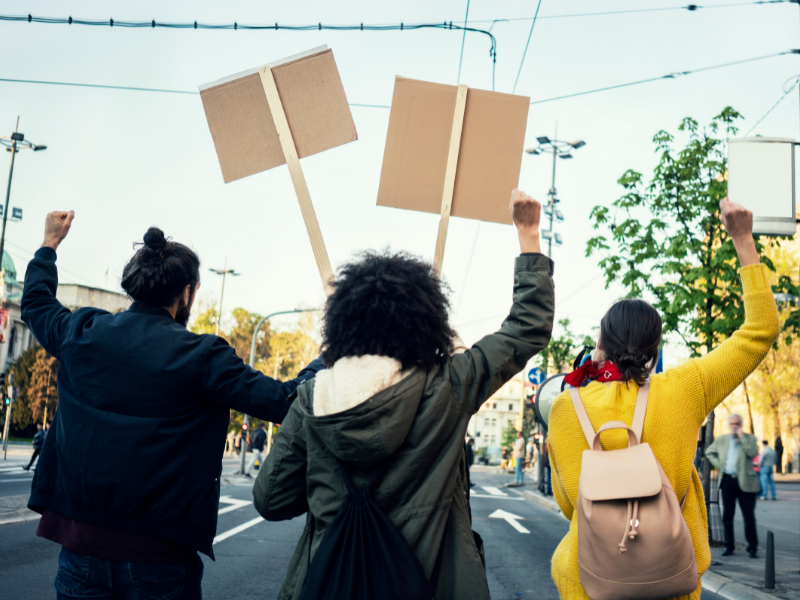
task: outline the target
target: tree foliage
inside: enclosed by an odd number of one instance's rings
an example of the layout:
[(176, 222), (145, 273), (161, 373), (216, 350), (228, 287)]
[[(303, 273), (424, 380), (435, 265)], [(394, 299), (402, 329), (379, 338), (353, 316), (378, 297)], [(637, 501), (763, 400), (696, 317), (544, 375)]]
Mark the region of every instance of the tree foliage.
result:
[[(594, 229), (605, 229), (606, 233), (589, 239), (586, 255), (605, 254), (599, 263), (604, 272), (607, 287), (616, 280), (627, 288), (627, 297), (651, 296), (663, 319), (665, 332), (676, 332), (694, 356), (712, 349), (742, 325), (744, 318), (742, 291), (735, 248), (719, 218), (719, 203), (727, 194), (726, 139), (738, 132), (735, 122), (741, 115), (731, 107), (727, 107), (703, 129), (693, 118), (684, 118), (678, 129), (688, 140), (683, 148), (676, 149), (675, 136), (667, 131), (659, 131), (652, 139), (661, 158), (648, 184), (642, 174), (632, 170), (626, 171), (618, 181), (626, 193), (610, 206), (596, 206), (591, 213)], [(780, 279), (774, 291), (790, 291), (792, 287), (790, 279)], [(759, 251), (772, 240), (756, 239)], [(772, 262), (765, 257), (766, 268), (775, 271)]]
[(33, 421), (31, 408), (28, 396), (28, 392), (31, 380), (33, 366), (36, 361), (37, 353), (40, 348), (38, 345), (34, 345), (27, 349), (18, 357), (16, 362), (9, 370), (14, 379), (14, 386), (20, 387), (20, 393), (15, 399), (12, 410), (11, 426), (16, 433), (20, 433), (29, 428)]
[(567, 372), (571, 370), (572, 363), (580, 348), (585, 345), (594, 345), (593, 339), (587, 335), (580, 337), (572, 333), (570, 329), (571, 320), (567, 318), (558, 321), (562, 331), (560, 337), (553, 336), (549, 344), (538, 356), (539, 365), (546, 374)]
[(47, 353), (44, 348), (38, 347), (36, 354), (36, 359), (31, 369), (30, 384), (27, 390), (27, 396), (33, 423), (42, 422), (46, 412), (48, 421), (52, 419), (58, 404), (57, 374), (59, 365), (59, 361)]

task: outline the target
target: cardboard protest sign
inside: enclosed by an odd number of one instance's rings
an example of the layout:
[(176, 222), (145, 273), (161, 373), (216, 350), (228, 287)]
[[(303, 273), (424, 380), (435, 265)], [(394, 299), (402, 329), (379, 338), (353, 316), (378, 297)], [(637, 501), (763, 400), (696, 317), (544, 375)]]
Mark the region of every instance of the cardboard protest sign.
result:
[(357, 133), (332, 52), (324, 46), (200, 86), (200, 94), (222, 171), (226, 183), (285, 164), (289, 169), (324, 286), (328, 292), (333, 274), (299, 160), (304, 157), (356, 140)]
[[(513, 95), (396, 77), (377, 201), (377, 205), (442, 214), (442, 219), (434, 266), (440, 269), (449, 215), (498, 223), (512, 224), (508, 209), (510, 191), (518, 186), (530, 98)], [(463, 90), (465, 106), (459, 106)]]
[(753, 213), (753, 227), (755, 235), (795, 235), (797, 228), (795, 189), (795, 141), (791, 139), (754, 137), (729, 140), (728, 151), (728, 196), (731, 201), (742, 205)]

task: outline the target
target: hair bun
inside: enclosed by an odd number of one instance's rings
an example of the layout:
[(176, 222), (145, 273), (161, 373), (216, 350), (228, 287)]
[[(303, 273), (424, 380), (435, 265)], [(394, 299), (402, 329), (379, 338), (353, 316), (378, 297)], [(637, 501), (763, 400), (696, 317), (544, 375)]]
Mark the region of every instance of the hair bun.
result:
[(145, 246), (159, 252), (163, 250), (167, 242), (163, 231), (156, 227), (150, 227), (144, 235), (143, 240)]

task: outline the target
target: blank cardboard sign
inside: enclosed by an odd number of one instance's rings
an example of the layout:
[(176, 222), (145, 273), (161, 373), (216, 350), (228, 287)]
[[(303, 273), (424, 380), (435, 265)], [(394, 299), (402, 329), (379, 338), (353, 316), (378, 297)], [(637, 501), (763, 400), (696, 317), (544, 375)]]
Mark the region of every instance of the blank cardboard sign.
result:
[(794, 235), (797, 228), (795, 209), (795, 188), (794, 175), (795, 169), (794, 140), (782, 138), (755, 138), (730, 139), (728, 149), (728, 196), (731, 201), (740, 204), (754, 213), (754, 235)]
[[(258, 70), (260, 66), (199, 87), (201, 98), (224, 178), (226, 183), (285, 164), (285, 159)], [(299, 158), (305, 157), (356, 140), (357, 133), (332, 51), (324, 46), (270, 64), (275, 81)]]
[[(378, 205), (440, 214), (442, 198), (458, 86), (439, 84), (396, 77), (377, 201)], [(451, 212), (453, 216), (499, 223), (512, 224), (508, 209), (511, 190), (518, 186), (530, 98), (469, 88), (463, 122)]]

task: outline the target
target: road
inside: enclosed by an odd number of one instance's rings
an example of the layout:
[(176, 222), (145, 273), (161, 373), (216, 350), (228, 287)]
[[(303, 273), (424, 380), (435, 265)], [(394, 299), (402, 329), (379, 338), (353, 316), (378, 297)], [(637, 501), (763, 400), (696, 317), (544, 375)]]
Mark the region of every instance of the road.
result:
[[(558, 600), (558, 595), (550, 576), (550, 556), (568, 528), (568, 523), (562, 516), (531, 503), (503, 487), (512, 477), (491, 473), (475, 473), (472, 503), (473, 527), (485, 540), (488, 582), (493, 599), (532, 598), (539, 600)], [(251, 482), (223, 486), (217, 537), (215, 545), (216, 562), (204, 556), (205, 570), (203, 585), (205, 599), (234, 598), (239, 600), (276, 598), (293, 551), (304, 525), (304, 517), (285, 522), (271, 523), (260, 520), (252, 504)], [(53, 584), (60, 547), (35, 536), (37, 521), (0, 526), (0, 600), (38, 600), (55, 597)], [(503, 518), (491, 517), (499, 510), (515, 516), (516, 527)], [(233, 471), (235, 459), (225, 459), (225, 471)], [(703, 599), (721, 600), (719, 596), (704, 592)]]

